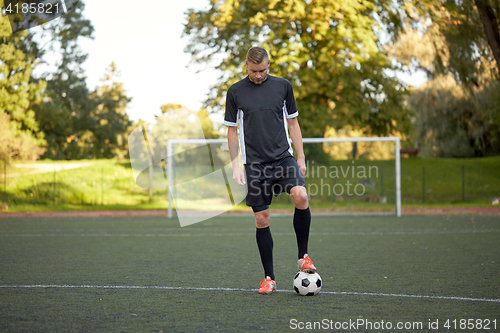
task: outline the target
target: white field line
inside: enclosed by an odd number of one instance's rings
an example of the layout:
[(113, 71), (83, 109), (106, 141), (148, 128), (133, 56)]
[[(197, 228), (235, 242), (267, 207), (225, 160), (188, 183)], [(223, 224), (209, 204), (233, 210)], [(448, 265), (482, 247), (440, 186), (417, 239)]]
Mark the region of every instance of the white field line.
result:
[[(227, 288), (193, 287), (180, 287), (158, 286), (129, 286), (111, 285), (107, 286), (105, 285), (101, 286), (95, 285), (0, 285), (0, 289), (12, 288), (15, 289), (24, 288), (28, 289), (41, 288), (57, 288), (62, 289), (66, 288), (71, 289), (146, 289), (169, 290), (180, 290), (209, 291), (226, 291), (233, 292), (237, 291), (244, 292), (257, 292), (259, 289)], [(406, 298), (440, 299), (447, 300), (479, 301), (482, 302), (495, 302), (500, 303), (500, 299), (469, 298), (465, 297), (435, 296), (418, 295), (398, 294), (373, 293), (351, 292), (336, 292), (322, 291), (321, 294), (340, 295), (369, 296), (401, 297)], [(276, 292), (295, 293), (291, 290), (276, 290)]]
[[(254, 237), (256, 233), (11, 233), (3, 231), (0, 231), (0, 237), (215, 237), (241, 237), (239, 236), (245, 237), (249, 236)], [(346, 236), (353, 235), (357, 236), (362, 235), (431, 235), (454, 234), (494, 233), (500, 232), (500, 229), (470, 229), (466, 230), (441, 230), (405, 231), (391, 231), (349, 232), (311, 232), (309, 236)], [(296, 233), (285, 233), (273, 232), (273, 236), (292, 236)]]
[[(175, 227), (154, 227), (128, 228), (124, 227), (108, 228), (49, 228), (26, 228), (25, 231), (35, 232), (39, 233), (44, 232), (56, 233), (57, 232), (65, 232), (69, 231), (74, 232), (81, 232), (81, 233), (94, 231), (95, 232), (103, 231), (108, 232), (121, 232), (142, 230), (146, 230), (152, 232), (174, 232), (181, 230), (196, 232), (200, 231), (209, 232), (229, 232), (237, 230), (241, 232), (255, 232), (255, 227), (234, 228), (224, 227), (190, 227), (183, 230), (179, 226)], [(431, 229), (409, 228), (400, 229), (390, 228), (375, 228), (371, 229), (359, 228), (344, 228), (322, 227), (311, 228), (311, 232), (327, 232), (347, 234), (356, 233), (354, 234), (365, 233), (397, 233), (406, 232), (404, 233), (423, 232), (427, 233), (436, 232), (474, 232), (493, 231), (500, 232), (500, 229), (478, 229), (474, 228), (470, 229), (448, 229), (444, 228), (440, 229)], [(9, 229), (0, 229), (0, 233), (13, 233), (16, 231)]]

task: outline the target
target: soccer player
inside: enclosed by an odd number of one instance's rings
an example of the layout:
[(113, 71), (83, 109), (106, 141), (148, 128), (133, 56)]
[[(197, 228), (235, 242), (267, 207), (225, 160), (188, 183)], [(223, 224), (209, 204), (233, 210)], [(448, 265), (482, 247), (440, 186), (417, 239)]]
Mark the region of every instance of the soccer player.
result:
[[(316, 268), (307, 253), (311, 219), (304, 179), (306, 168), (301, 132), (297, 119), (298, 113), (291, 84), (288, 80), (267, 74), (270, 63), (267, 51), (261, 47), (251, 47), (248, 52), (245, 63), (248, 71), (248, 76), (232, 85), (227, 91), (224, 124), (228, 126), (228, 142), (233, 171), (233, 180), (239, 185), (247, 185), (246, 204), (252, 207), (256, 223), (256, 239), (264, 271), (265, 278), (261, 281), (259, 293), (268, 294), (275, 291), (276, 285), (273, 267), (273, 241), (269, 225), (270, 221), (269, 205), (271, 204), (273, 194), (277, 195), (284, 191), (289, 194), (295, 207), (293, 222), (298, 248), (298, 266), (300, 271), (315, 272)], [(244, 173), (238, 162), (238, 153), (240, 145), (245, 171)], [(293, 156), (293, 150), (290, 143), (289, 134), (297, 152), (297, 161)], [(240, 142), (238, 144), (238, 125)]]

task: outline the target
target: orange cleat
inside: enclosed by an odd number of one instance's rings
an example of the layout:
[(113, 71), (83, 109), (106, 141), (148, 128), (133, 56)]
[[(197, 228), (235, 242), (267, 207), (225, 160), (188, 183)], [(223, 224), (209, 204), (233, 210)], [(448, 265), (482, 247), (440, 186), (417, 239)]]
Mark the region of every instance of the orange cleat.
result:
[(276, 282), (273, 280), (268, 276), (265, 277), (260, 283), (260, 287), (258, 291), (261, 294), (268, 294), (273, 293), (276, 289)]
[(303, 258), (298, 260), (298, 269), (301, 271), (310, 273), (314, 273), (316, 272), (316, 268), (313, 263), (311, 259), (309, 258), (308, 254), (305, 254)]

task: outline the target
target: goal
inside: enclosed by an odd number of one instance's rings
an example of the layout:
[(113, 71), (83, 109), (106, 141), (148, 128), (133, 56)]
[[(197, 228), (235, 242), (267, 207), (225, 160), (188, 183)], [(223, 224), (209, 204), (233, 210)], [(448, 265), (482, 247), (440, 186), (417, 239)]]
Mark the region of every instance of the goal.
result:
[[(313, 214), (330, 215), (388, 215), (401, 216), (401, 187), (400, 142), (398, 137), (359, 137), (355, 138), (303, 138), (307, 170), (305, 177), (310, 206)], [(182, 226), (199, 222), (218, 215), (252, 215), (251, 209), (245, 205), (246, 190), (244, 186), (238, 186), (232, 179), (232, 168), (226, 139), (171, 139), (167, 141), (164, 167), (168, 192), (168, 217), (177, 216)], [(273, 198), (270, 214), (277, 215), (293, 213), (293, 206), (288, 195), (285, 193)]]

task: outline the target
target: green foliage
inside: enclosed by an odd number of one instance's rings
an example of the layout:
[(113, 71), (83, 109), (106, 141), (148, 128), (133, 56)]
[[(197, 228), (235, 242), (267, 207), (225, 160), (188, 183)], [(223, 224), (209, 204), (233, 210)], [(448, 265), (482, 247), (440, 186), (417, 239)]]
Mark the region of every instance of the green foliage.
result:
[[(465, 1), (449, 0), (444, 5), (446, 12), (438, 22), (441, 31), (446, 39), (449, 50), (449, 59), (437, 59), (443, 64), (443, 68), (439, 68), (439, 71), (445, 73), (449, 71), (454, 74), (457, 80), (465, 86), (484, 86), (485, 82), (480, 78), (485, 75), (487, 79), (498, 79), (500, 64), (494, 67), (495, 60), (492, 53), (492, 45), (490, 45), (484, 30), (484, 17), (481, 16), (476, 5), (477, 1), (469, 0)], [(496, 1), (484, 0), (487, 3), (493, 3)], [(499, 11), (496, 15), (500, 15)]]
[(396, 131), (407, 132), (410, 127), (407, 109), (404, 102), (406, 87), (386, 74), (392, 68), (385, 54), (380, 50), (379, 41), (374, 31), (378, 24), (376, 18), (383, 9), (385, 2), (375, 3), (371, 1), (330, 1), (324, 0), (310, 1), (290, 0), (284, 1), (270, 0), (248, 1), (228, 1), (213, 1), (207, 10), (188, 10), (184, 33), (191, 38), (186, 50), (192, 55), (192, 62), (199, 63), (218, 62), (215, 67), (222, 71), (220, 82), (212, 89), (212, 95), (206, 104), (217, 109), (224, 103), (225, 92), (231, 84), (244, 77), (244, 62), (247, 50), (252, 46), (260, 45), (267, 49), (271, 58), (270, 74), (287, 78), (293, 85), (299, 113), (302, 132), (305, 137), (323, 137), (327, 125), (340, 129), (347, 124), (363, 128), (366, 133), (377, 135), (389, 135)]
[[(122, 83), (117, 82), (119, 72), (113, 62), (108, 68), (99, 86), (94, 91), (89, 92), (83, 80), (81, 85), (68, 85), (67, 80), (57, 81), (49, 81), (51, 99), (37, 110), (37, 116), (45, 131), (49, 142), (48, 152), (43, 157), (55, 159), (110, 158), (116, 157), (121, 158), (127, 156), (127, 141), (125, 137), (132, 123), (125, 112), (127, 105), (131, 100), (126, 94)], [(55, 90), (64, 91), (60, 94), (54, 94)], [(63, 74), (62, 77), (70, 77)]]
[(43, 153), (44, 149), (40, 146), (43, 142), (43, 136), (39, 135), (39, 137), (33, 135), (31, 131), (27, 130), (20, 130), (20, 123), (16, 121), (12, 121), (10, 115), (3, 112), (0, 115), (0, 160), (6, 163), (10, 163), (12, 158), (26, 160), (35, 160)]
[[(406, 22), (405, 28), (395, 33), (395, 44), (386, 47), (388, 53), (408, 70), (423, 69), (431, 80), (416, 90), (410, 100), (411, 107), (416, 111), (416, 140), (421, 150), (421, 156), (462, 157), (482, 156), (500, 153), (500, 123), (498, 119), (500, 112), (500, 103), (498, 98), (500, 89), (499, 78), (500, 58), (496, 60), (495, 50), (500, 39), (498, 28), (500, 24), (500, 8), (496, 2), (488, 0), (468, 0), (464, 1), (448, 0), (427, 0), (413, 1), (401, 0), (402, 16)], [(492, 16), (486, 17), (480, 8), (489, 8)], [(490, 37), (490, 33), (499, 37), (497, 41)]]
[(419, 134), (419, 145), (422, 149), (421, 156), (448, 157), (470, 157), (500, 154), (500, 124), (499, 120), (500, 102), (499, 96), (500, 82), (492, 82), (482, 89), (475, 89), (471, 92), (460, 85), (449, 74), (447, 77), (440, 76), (417, 89), (411, 99), (411, 104), (417, 112), (417, 130)]
[[(207, 110), (203, 109), (199, 111), (192, 111), (181, 105), (169, 103), (161, 106), (162, 115), (156, 117), (156, 124), (147, 125), (148, 136), (150, 147), (152, 148), (157, 159), (166, 156), (167, 148), (167, 143), (169, 139), (210, 139), (217, 138), (218, 134), (214, 129), (213, 124), (208, 115)], [(188, 144), (176, 146), (176, 160), (181, 160), (188, 165), (190, 163), (210, 163), (210, 160), (206, 146)], [(182, 154), (178, 154), (183, 150), (188, 150)]]
[[(0, 133), (0, 141), (4, 143), (0, 149), (0, 158), (17, 157), (23, 159), (37, 159), (42, 153), (44, 158), (59, 159), (101, 158), (124, 157), (127, 153), (125, 136), (131, 124), (124, 110), (131, 99), (126, 94), (121, 83), (115, 81), (119, 73), (112, 63), (100, 85), (93, 91), (88, 90), (86, 78), (82, 65), (88, 56), (77, 45), (82, 38), (91, 38), (94, 29), (90, 21), (83, 16), (84, 4), (80, 0), (75, 8), (55, 21), (40, 27), (36, 36), (25, 31), (12, 35), (7, 17), (2, 16), (0, 23), (0, 37), (2, 41), (0, 52), (0, 115), (11, 123)], [(43, 73), (40, 77), (34, 77), (32, 73), (37, 64), (44, 63), (51, 52), (60, 55), (55, 71)]]
[(46, 92), (47, 96), (46, 102), (40, 105), (36, 111), (37, 119), (47, 138), (48, 148), (43, 157), (53, 159), (77, 159), (89, 156), (75, 140), (79, 133), (88, 129), (92, 125), (92, 120), (89, 114), (94, 105), (93, 101), (89, 98), (89, 94), (82, 65), (88, 56), (82, 52), (78, 45), (80, 37), (92, 37), (93, 28), (90, 22), (83, 17), (84, 4), (80, 1), (75, 9), (60, 18), (56, 24), (49, 24), (44, 28), (49, 35), (50, 41), (43, 51), (42, 55), (49, 51), (56, 52), (61, 55), (61, 59), (57, 64), (57, 70), (53, 73), (45, 73), (47, 84)]
[(101, 158), (124, 157), (128, 154), (126, 135), (131, 124), (127, 114), (125, 113), (127, 105), (132, 99), (127, 96), (122, 83), (116, 82), (116, 78), (120, 75), (114, 63), (110, 64), (104, 77), (101, 81), (102, 85), (93, 92), (90, 97), (96, 105), (91, 112), (90, 115), (93, 121), (93, 125), (89, 130), (93, 135), (93, 141), (91, 145), (87, 150), (96, 158)]
[(208, 111), (205, 108), (198, 111), (192, 111), (179, 104), (169, 103), (161, 106), (162, 115), (156, 119), (160, 122), (165, 122), (164, 128), (157, 133), (162, 133), (163, 139), (174, 138), (178, 139), (201, 138), (199, 133), (197, 132), (197, 128), (195, 128), (191, 125), (194, 121), (193, 117), (197, 117), (201, 125), (204, 138), (209, 139), (213, 139), (218, 138), (218, 134), (215, 130), (212, 122), (209, 117)]
[[(495, 1), (487, 0), (420, 0), (416, 1), (398, 0), (401, 9), (400, 13), (406, 23), (403, 30), (394, 31), (394, 39), (399, 41), (396, 45), (397, 51), (394, 55), (407, 65), (411, 63), (414, 67), (424, 69), (431, 78), (437, 75), (452, 73), (457, 81), (468, 88), (482, 86), (486, 81), (499, 78), (499, 63), (495, 64), (495, 58), (492, 51), (494, 47), (485, 32), (484, 24), (493, 22), (485, 22), (486, 18), (478, 11), (477, 3), (481, 2), (488, 6), (496, 18), (488, 18), (496, 21), (496, 34), (498, 34), (498, 25), (500, 25), (500, 8)], [(495, 25), (491, 28), (495, 31)]]
[[(44, 134), (40, 132), (33, 108), (35, 104), (40, 103), (42, 96), (42, 90), (45, 86), (45, 81), (31, 82), (32, 70), (37, 66), (37, 59), (28, 51), (30, 43), (28, 34), (24, 31), (13, 36), (8, 17), (3, 15), (3, 9), (0, 15), (0, 142), (0, 159), (9, 162), (11, 158), (22, 159), (36, 159), (45, 151), (42, 147), (45, 143)], [(0, 0), (0, 8), (4, 7), (4, 1)]]

